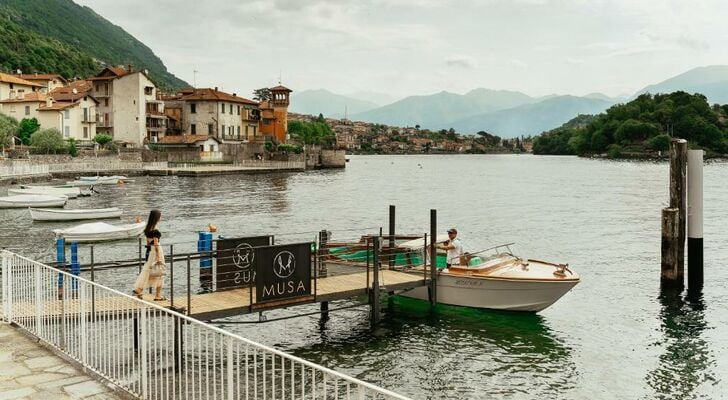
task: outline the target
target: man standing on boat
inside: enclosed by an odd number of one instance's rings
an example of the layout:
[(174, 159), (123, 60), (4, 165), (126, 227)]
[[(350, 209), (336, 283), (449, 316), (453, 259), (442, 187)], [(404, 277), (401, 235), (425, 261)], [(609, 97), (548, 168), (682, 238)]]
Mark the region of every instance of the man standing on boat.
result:
[(463, 247), (461, 241), (457, 237), (458, 231), (454, 228), (452, 228), (447, 231), (449, 240), (445, 241), (443, 245), (440, 248), (447, 251), (446, 260), (446, 264), (448, 268), (452, 265), (459, 265), (461, 257), (463, 254)]

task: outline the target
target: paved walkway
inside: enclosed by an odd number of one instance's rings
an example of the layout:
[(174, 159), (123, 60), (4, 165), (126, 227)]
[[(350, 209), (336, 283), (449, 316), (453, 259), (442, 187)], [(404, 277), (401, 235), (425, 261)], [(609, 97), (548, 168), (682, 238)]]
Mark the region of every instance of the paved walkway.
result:
[(0, 400), (19, 399), (37, 399), (44, 400), (67, 399), (122, 399), (108, 387), (86, 374), (44, 347), (35, 342), (17, 328), (0, 322)]

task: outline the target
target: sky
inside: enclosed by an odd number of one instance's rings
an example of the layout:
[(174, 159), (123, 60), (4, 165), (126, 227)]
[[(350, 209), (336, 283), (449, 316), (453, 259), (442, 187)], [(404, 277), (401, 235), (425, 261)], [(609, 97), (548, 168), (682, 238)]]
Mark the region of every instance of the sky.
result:
[(721, 0), (611, 0), (482, 0), (478, 1), (432, 0), (122, 0), (74, 0), (88, 6), (150, 47), (175, 75), (200, 87), (216, 87), (243, 95), (257, 88), (282, 83), (295, 91), (324, 88), (340, 94), (360, 93), (364, 96), (382, 93), (393, 98), (444, 91), (463, 93), (478, 87), (521, 91), (530, 95), (604, 93), (611, 96), (629, 95), (650, 84), (656, 83), (698, 66), (728, 64), (728, 12)]

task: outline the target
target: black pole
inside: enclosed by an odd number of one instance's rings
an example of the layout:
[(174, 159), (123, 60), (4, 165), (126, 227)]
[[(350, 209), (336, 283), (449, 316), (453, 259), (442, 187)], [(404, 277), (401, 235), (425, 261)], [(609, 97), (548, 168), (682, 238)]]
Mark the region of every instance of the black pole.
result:
[(437, 255), (436, 251), (437, 229), (437, 211), (434, 209), (430, 209), (430, 229), (431, 227), (430, 236), (430, 275), (431, 280), (430, 285), (430, 302), (433, 306), (437, 304)]
[(394, 257), (393, 250), (395, 246), (395, 230), (396, 210), (394, 205), (389, 205), (389, 235), (388, 254), (389, 262), (388, 264), (390, 269), (393, 269), (394, 265)]
[(371, 295), (372, 303), (372, 310), (371, 316), (373, 324), (380, 321), (380, 304), (379, 279), (380, 249), (380, 237), (376, 237), (373, 239), (374, 243), (374, 260), (373, 264), (372, 297)]
[(174, 310), (174, 257), (173, 244), (171, 244), (170, 247), (170, 269), (169, 267), (170, 273), (170, 308)]
[(190, 257), (188, 254), (187, 259), (187, 316), (191, 315), (191, 266)]
[[(95, 283), (95, 278), (94, 255), (94, 247), (92, 244), (90, 247), (90, 264), (91, 272), (90, 270), (91, 281)], [(91, 297), (92, 315), (95, 315), (95, 286), (92, 285), (91, 290)]]
[(139, 336), (138, 318), (135, 316), (133, 319), (133, 333), (134, 341), (133, 346), (134, 344), (134, 350), (137, 351), (139, 350), (139, 339), (138, 334)]
[(173, 317), (174, 321), (174, 364), (175, 372), (179, 373), (180, 369), (180, 365), (182, 362), (182, 355), (184, 354), (182, 350), (182, 327), (183, 327), (181, 318)]

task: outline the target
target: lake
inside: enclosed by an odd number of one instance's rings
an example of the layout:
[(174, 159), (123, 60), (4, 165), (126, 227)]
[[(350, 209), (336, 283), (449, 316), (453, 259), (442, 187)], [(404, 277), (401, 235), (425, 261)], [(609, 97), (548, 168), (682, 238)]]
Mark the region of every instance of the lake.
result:
[[(567, 263), (583, 277), (579, 285), (551, 307), (537, 314), (508, 313), (440, 306), (432, 312), (428, 304), (402, 298), (387, 300), (381, 324), (371, 327), (365, 307), (331, 313), (328, 319), (312, 316), (260, 324), (236, 325), (220, 323), (224, 328), (414, 398), (612, 399), (617, 398), (720, 398), (728, 395), (728, 252), (728, 164), (717, 162), (705, 166), (705, 287), (701, 297), (660, 292), (660, 211), (668, 201), (668, 163), (594, 160), (571, 157), (544, 157), (525, 155), (431, 156), (353, 156), (345, 169), (292, 174), (234, 175), (201, 178), (141, 177), (126, 186), (100, 187), (100, 195), (71, 201), (69, 207), (123, 207), (126, 222), (155, 208), (162, 209), (163, 245), (175, 243), (175, 251), (194, 250), (197, 232), (213, 222), (224, 236), (275, 234), (277, 242), (314, 240), (319, 229), (331, 230), (335, 241), (353, 239), (387, 226), (388, 205), (396, 204), (398, 233), (429, 233), (429, 209), (437, 208), (440, 230), (457, 226), (466, 249), (471, 251), (515, 241), (514, 251), (521, 256)], [(73, 224), (31, 223), (28, 210), (0, 210), (0, 246), (46, 262), (53, 259), (53, 229)], [(137, 243), (124, 242), (96, 246), (97, 261), (136, 258)], [(128, 291), (134, 281), (134, 270), (99, 273), (98, 281)], [(270, 318), (293, 313), (284, 310), (269, 313)], [(294, 311), (317, 310), (318, 306), (303, 306)], [(331, 308), (353, 303), (344, 300)]]

